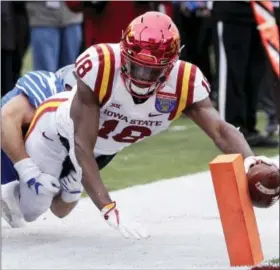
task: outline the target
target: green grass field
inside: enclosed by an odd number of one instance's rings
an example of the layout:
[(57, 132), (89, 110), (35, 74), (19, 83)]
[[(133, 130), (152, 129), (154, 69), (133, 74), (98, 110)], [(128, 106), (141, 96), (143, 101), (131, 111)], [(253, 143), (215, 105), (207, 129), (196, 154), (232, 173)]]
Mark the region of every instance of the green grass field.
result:
[[(119, 153), (111, 163), (101, 173), (104, 180), (109, 190), (114, 190), (136, 185), (148, 183), (161, 179), (175, 177), (198, 172), (208, 169), (208, 163), (220, 152), (212, 142), (195, 124), (185, 117), (182, 117), (173, 123), (170, 129), (154, 137), (149, 138), (126, 149)], [(269, 149), (255, 150), (256, 154), (273, 156), (278, 154), (278, 148), (274, 149)], [(32, 69), (31, 56), (30, 51), (26, 56), (24, 64), (23, 74)], [(265, 119), (264, 114), (259, 114), (258, 121), (259, 130), (263, 130), (265, 125)]]
[[(277, 258), (267, 261), (263, 262), (261, 267), (257, 267), (257, 270), (258, 269), (269, 270), (279, 270), (280, 268), (280, 260)], [(256, 268), (256, 267), (254, 267), (251, 269), (255, 270)]]
[(280, 264), (280, 260), (278, 259), (273, 259), (269, 262), (276, 265), (279, 265)]
[(24, 74), (29, 71), (32, 70), (32, 58), (31, 49), (29, 49), (25, 56), (23, 63), (23, 65), (22, 69), (21, 74)]

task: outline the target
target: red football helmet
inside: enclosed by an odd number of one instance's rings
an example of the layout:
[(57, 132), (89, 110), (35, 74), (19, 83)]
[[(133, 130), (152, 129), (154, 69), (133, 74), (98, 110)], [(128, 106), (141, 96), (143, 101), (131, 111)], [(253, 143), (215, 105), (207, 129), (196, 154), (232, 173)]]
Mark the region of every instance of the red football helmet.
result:
[(180, 36), (177, 28), (169, 16), (159, 12), (148, 12), (133, 20), (124, 32), (120, 43), (121, 51), (122, 77), (127, 88), (131, 93), (133, 95), (139, 98), (147, 98), (160, 89), (167, 78), (175, 62), (179, 58), (180, 44)]

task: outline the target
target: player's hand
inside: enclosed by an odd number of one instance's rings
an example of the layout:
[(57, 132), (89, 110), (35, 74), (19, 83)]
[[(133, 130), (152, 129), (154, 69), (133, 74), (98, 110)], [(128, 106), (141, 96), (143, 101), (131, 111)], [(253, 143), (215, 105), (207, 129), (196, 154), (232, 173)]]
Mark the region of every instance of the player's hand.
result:
[(60, 181), (62, 189), (62, 194), (61, 192), (62, 199), (64, 202), (69, 203), (79, 200), (79, 199), (81, 196), (83, 189), (83, 188), (80, 177), (78, 175), (75, 171), (71, 170), (69, 174), (65, 177), (61, 178)]
[(102, 216), (109, 225), (115, 229), (116, 229), (121, 233), (123, 237), (128, 238), (136, 238), (134, 239), (148, 238), (149, 236), (145, 229), (139, 224), (133, 222), (123, 215), (122, 215), (116, 207), (116, 202), (113, 202), (109, 204), (103, 207), (104, 208), (100, 211)]
[(56, 194), (60, 191), (60, 185), (59, 180), (51, 175), (43, 173), (30, 158), (26, 158), (14, 164), (14, 168), (15, 168), (19, 176), (19, 180), (27, 184), (30, 189), (33, 190), (36, 195), (50, 195), (52, 196)]
[(248, 173), (249, 169), (255, 165), (260, 163), (264, 163), (271, 166), (274, 166), (279, 169), (279, 164), (275, 161), (267, 157), (263, 156), (252, 156), (245, 158), (244, 163), (244, 165), (246, 174)]

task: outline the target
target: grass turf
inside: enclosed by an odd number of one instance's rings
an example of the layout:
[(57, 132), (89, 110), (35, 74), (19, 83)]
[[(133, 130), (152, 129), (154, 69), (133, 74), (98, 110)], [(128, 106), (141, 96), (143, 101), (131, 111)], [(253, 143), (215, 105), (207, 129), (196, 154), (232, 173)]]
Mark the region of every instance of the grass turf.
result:
[(257, 266), (250, 269), (252, 270), (279, 270), (280, 268), (280, 262), (279, 258), (275, 258), (275, 259), (270, 260), (263, 263), (259, 266)]
[(280, 259), (275, 259), (277, 258), (273, 259), (270, 261), (270, 263), (278, 265), (280, 264)]

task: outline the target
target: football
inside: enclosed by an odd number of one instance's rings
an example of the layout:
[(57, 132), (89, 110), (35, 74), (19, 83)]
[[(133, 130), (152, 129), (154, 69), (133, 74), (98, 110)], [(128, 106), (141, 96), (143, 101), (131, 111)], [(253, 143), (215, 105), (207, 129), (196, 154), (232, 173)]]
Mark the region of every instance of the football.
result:
[(260, 208), (267, 208), (271, 206), (277, 202), (279, 198), (280, 192), (280, 181), (279, 170), (274, 166), (270, 166), (266, 164), (262, 163), (253, 166), (248, 172), (247, 175), (249, 191), (253, 206)]

